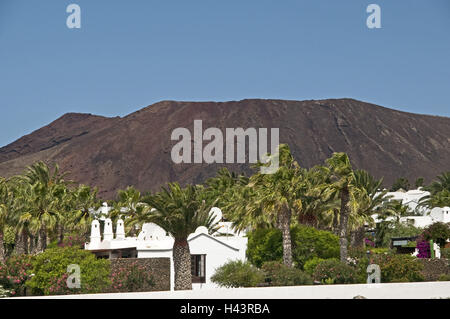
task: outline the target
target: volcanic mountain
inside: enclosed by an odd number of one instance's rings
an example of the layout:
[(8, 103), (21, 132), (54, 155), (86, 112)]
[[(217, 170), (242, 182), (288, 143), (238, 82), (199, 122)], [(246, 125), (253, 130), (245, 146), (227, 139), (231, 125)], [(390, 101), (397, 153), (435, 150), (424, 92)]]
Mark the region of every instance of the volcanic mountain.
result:
[(450, 118), (407, 113), (351, 99), (337, 99), (298, 101), (252, 99), (239, 101), (221, 102), (189, 102), (163, 101), (149, 106), (122, 118), (109, 118), (87, 114), (68, 113), (50, 124), (0, 149), (0, 176), (8, 177), (22, 172), (26, 166), (41, 160), (49, 164), (58, 163), (63, 171), (69, 172), (69, 177), (77, 182), (99, 187), (101, 197), (105, 199), (113, 198), (118, 190), (133, 185), (142, 191), (157, 190), (168, 182), (199, 183), (216, 174), (218, 168), (226, 166), (232, 171), (249, 173), (253, 171), (248, 164), (175, 164), (171, 158), (172, 147), (178, 142), (171, 140), (172, 131), (177, 128), (188, 128), (193, 135), (193, 120), (202, 120), (204, 129), (215, 126), (223, 131), (228, 128), (279, 128), (280, 143), (287, 143), (301, 166), (308, 167), (322, 163), (334, 152), (347, 152), (354, 167), (365, 169), (378, 178), (383, 177), (387, 187), (398, 177), (406, 177), (413, 182), (418, 177), (423, 177), (428, 182), (441, 172), (450, 170)]

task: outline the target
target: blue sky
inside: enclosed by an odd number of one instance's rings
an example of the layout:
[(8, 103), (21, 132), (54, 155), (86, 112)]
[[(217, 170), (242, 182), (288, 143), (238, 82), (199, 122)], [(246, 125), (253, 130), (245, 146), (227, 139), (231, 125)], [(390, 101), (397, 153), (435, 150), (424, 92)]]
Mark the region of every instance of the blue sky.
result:
[[(190, 1), (116, 0), (44, 0), (38, 1), (16, 0), (0, 0), (0, 145), (5, 145), (69, 112), (80, 112), (111, 116), (122, 116), (161, 100), (225, 101), (248, 98), (313, 99), (349, 97), (410, 112), (450, 116), (450, 0), (345, 1), (327, 0), (304, 1), (232, 0), (194, 0)], [(82, 28), (77, 30), (66, 28), (66, 6), (77, 3), (82, 9)], [(366, 25), (366, 8), (371, 2), (381, 6), (382, 29), (368, 29)]]

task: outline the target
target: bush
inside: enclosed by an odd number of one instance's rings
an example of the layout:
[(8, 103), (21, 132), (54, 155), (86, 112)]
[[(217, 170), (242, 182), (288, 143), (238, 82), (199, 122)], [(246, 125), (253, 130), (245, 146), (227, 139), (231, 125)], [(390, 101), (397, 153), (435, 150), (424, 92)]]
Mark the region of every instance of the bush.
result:
[(450, 259), (450, 248), (441, 248), (441, 258), (443, 258)]
[(19, 256), (12, 256), (6, 260), (5, 264), (0, 264), (0, 285), (5, 289), (9, 290), (11, 296), (24, 296), (26, 293), (26, 283), (32, 274), (32, 256), (28, 255), (21, 255)]
[(438, 281), (450, 281), (450, 274), (441, 274), (438, 279)]
[(409, 255), (400, 254), (394, 255), (386, 255), (381, 254), (373, 256), (372, 263), (379, 265), (381, 269), (381, 282), (387, 283), (390, 282), (412, 282), (423, 281), (424, 279), (422, 274), (423, 266), (417, 258)]
[[(339, 238), (330, 232), (318, 230), (312, 227), (301, 225), (291, 226), (291, 234), (293, 258), (295, 267), (302, 269), (307, 260), (317, 257), (322, 259), (335, 258), (339, 258)], [(282, 243), (282, 235), (280, 230), (276, 229), (258, 229), (248, 234), (248, 241), (247, 256), (250, 262), (259, 267), (264, 263), (270, 261), (282, 261), (283, 252)]]
[(348, 284), (357, 283), (357, 272), (355, 268), (344, 263), (336, 259), (328, 259), (321, 262), (317, 265), (313, 276), (315, 280), (324, 283), (344, 284)]
[(447, 224), (439, 222), (436, 222), (425, 228), (422, 234), (423, 239), (427, 241), (432, 240), (436, 243), (440, 245), (440, 247), (444, 247), (446, 240), (450, 238), (450, 226), (447, 222)]
[[(101, 259), (96, 259), (95, 255), (87, 251), (74, 247), (69, 247), (61, 248), (50, 248), (33, 258), (32, 263), (34, 275), (31, 280), (26, 283), (31, 288), (34, 295), (68, 294), (87, 293), (96, 293), (104, 291), (111, 286), (109, 278), (110, 270), (110, 264), (109, 260)], [(67, 267), (72, 264), (77, 264), (80, 268), (80, 275), (81, 288), (68, 288), (66, 281), (69, 275), (67, 271)]]
[(10, 291), (5, 289), (0, 285), (0, 298), (2, 298), (9, 297), (10, 295)]
[(211, 277), (211, 281), (217, 284), (222, 287), (232, 288), (241, 287), (255, 287), (259, 285), (264, 282), (265, 276), (263, 272), (248, 262), (238, 261), (230, 261), (218, 268), (216, 270), (215, 274)]
[(396, 237), (412, 237), (420, 235), (422, 231), (422, 229), (415, 227), (415, 226), (398, 222), (384, 221), (385, 222), (378, 223), (376, 227), (376, 242), (375, 240), (376, 247), (390, 247), (391, 238)]
[(305, 272), (311, 275), (313, 275), (317, 265), (326, 259), (319, 258), (317, 257), (313, 257), (313, 258), (309, 260), (304, 264), (304, 268)]
[(133, 292), (146, 291), (150, 290), (155, 284), (153, 278), (145, 268), (146, 267), (140, 266), (137, 262), (133, 262), (133, 263), (122, 266), (116, 270), (113, 271), (111, 275), (112, 287), (112, 292)]
[(307, 285), (311, 285), (313, 282), (311, 277), (306, 273), (301, 270), (296, 268), (292, 268), (288, 267), (281, 263), (271, 261), (273, 262), (267, 262), (263, 264), (262, 269), (266, 276), (266, 282), (271, 286), (288, 286)]

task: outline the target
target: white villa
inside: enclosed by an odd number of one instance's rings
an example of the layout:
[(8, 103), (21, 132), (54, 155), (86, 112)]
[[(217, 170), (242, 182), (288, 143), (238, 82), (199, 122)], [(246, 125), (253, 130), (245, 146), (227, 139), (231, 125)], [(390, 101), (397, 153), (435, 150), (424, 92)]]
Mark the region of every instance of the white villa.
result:
[[(171, 290), (174, 286), (174, 269), (172, 256), (173, 238), (167, 234), (165, 230), (153, 223), (144, 224), (141, 231), (137, 237), (125, 237), (124, 221), (120, 218), (117, 222), (115, 236), (113, 232), (113, 224), (110, 218), (104, 218), (103, 238), (101, 234), (99, 220), (92, 221), (90, 242), (85, 244), (85, 249), (91, 251), (101, 258), (151, 258), (166, 257), (171, 259)], [(217, 208), (213, 208), (211, 212), (221, 228), (214, 234), (210, 235), (206, 227), (200, 227), (188, 237), (191, 256), (191, 269), (193, 277), (193, 289), (216, 286), (209, 280), (217, 268), (230, 260), (246, 260), (247, 238), (244, 233), (237, 233), (232, 230), (231, 223), (222, 221), (222, 212)], [(104, 213), (108, 212), (108, 207), (104, 205), (101, 209)]]
[[(450, 223), (450, 207), (436, 207), (431, 210), (425, 207), (419, 205), (420, 199), (431, 194), (430, 193), (419, 188), (419, 189), (406, 191), (402, 190), (394, 192), (388, 192), (386, 196), (392, 196), (391, 200), (396, 200), (401, 201), (402, 205), (407, 206), (409, 211), (418, 214), (418, 216), (405, 216), (400, 218), (400, 222), (410, 224), (416, 227), (424, 228), (436, 222)], [(381, 221), (376, 214), (372, 215), (376, 223)], [(395, 218), (391, 217), (386, 220), (392, 220)]]

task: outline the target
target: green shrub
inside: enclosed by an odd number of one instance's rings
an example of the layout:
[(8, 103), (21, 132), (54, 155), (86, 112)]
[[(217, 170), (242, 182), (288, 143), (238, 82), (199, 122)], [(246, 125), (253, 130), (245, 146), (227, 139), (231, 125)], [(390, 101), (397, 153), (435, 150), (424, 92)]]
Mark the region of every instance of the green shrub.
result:
[(441, 258), (443, 258), (450, 259), (450, 248), (442, 248), (441, 251)]
[[(110, 287), (110, 282), (109, 278), (110, 272), (110, 264), (109, 260), (101, 259), (96, 259), (95, 255), (88, 251), (75, 247), (68, 247), (62, 248), (61, 247), (48, 249), (35, 257), (32, 261), (34, 276), (26, 283), (32, 290), (33, 295), (71, 294), (84, 293), (96, 293), (104, 291)], [(81, 279), (81, 288), (67, 288), (68, 271), (67, 267), (73, 264), (80, 266)]]
[(345, 284), (351, 284), (357, 282), (357, 272), (355, 268), (344, 263), (336, 259), (328, 259), (321, 262), (316, 266), (313, 277), (314, 277), (314, 280), (324, 283)]
[(390, 247), (391, 238), (396, 237), (412, 237), (420, 235), (423, 229), (415, 227), (415, 226), (394, 221), (384, 221), (377, 224), (376, 229), (376, 247)]
[(11, 296), (24, 296), (26, 293), (26, 283), (32, 275), (32, 256), (28, 255), (22, 255), (18, 256), (12, 256), (6, 260), (5, 264), (0, 264), (0, 285), (9, 291)]
[(450, 274), (441, 274), (438, 279), (438, 281), (450, 281)]
[(264, 282), (265, 276), (263, 272), (248, 262), (239, 261), (232, 261), (228, 262), (220, 267), (216, 269), (215, 274), (211, 277), (211, 281), (217, 284), (222, 287), (232, 288), (233, 287), (255, 287), (259, 285)]
[(381, 282), (387, 283), (388, 282), (412, 282), (423, 281), (424, 279), (422, 274), (423, 266), (417, 258), (406, 254), (398, 254), (394, 255), (386, 254), (379, 254), (373, 256), (372, 263), (379, 265), (381, 270)]
[(281, 263), (272, 261), (273, 262), (267, 262), (263, 264), (262, 269), (266, 276), (266, 282), (271, 286), (288, 286), (307, 285), (311, 285), (313, 282), (312, 278), (306, 273), (301, 270), (296, 268), (292, 268), (288, 267)]
[[(315, 257), (326, 259), (339, 257), (339, 238), (330, 232), (318, 230), (312, 227), (301, 225), (291, 226), (291, 234), (293, 258), (295, 267), (302, 269), (306, 261)], [(248, 234), (248, 241), (247, 256), (250, 262), (259, 267), (264, 263), (270, 261), (282, 261), (283, 252), (282, 243), (282, 235), (280, 230), (276, 229), (258, 229)]]
[(155, 284), (153, 279), (149, 272), (142, 266), (138, 265), (137, 261), (132, 263), (122, 266), (111, 272), (111, 276), (112, 286), (111, 288), (112, 292), (133, 292), (146, 291), (150, 290)]
[(10, 291), (5, 289), (0, 285), (0, 298), (2, 298), (9, 297), (11, 292)]
[(320, 258), (316, 257), (313, 257), (313, 258), (309, 260), (304, 264), (304, 268), (305, 272), (311, 275), (313, 275), (316, 267), (318, 264), (325, 260), (325, 259)]
[(445, 244), (447, 239), (450, 238), (450, 224), (446, 223), (436, 222), (425, 228), (422, 234), (421, 235), (425, 241), (433, 240), (436, 243), (440, 245), (440, 247), (444, 247)]

